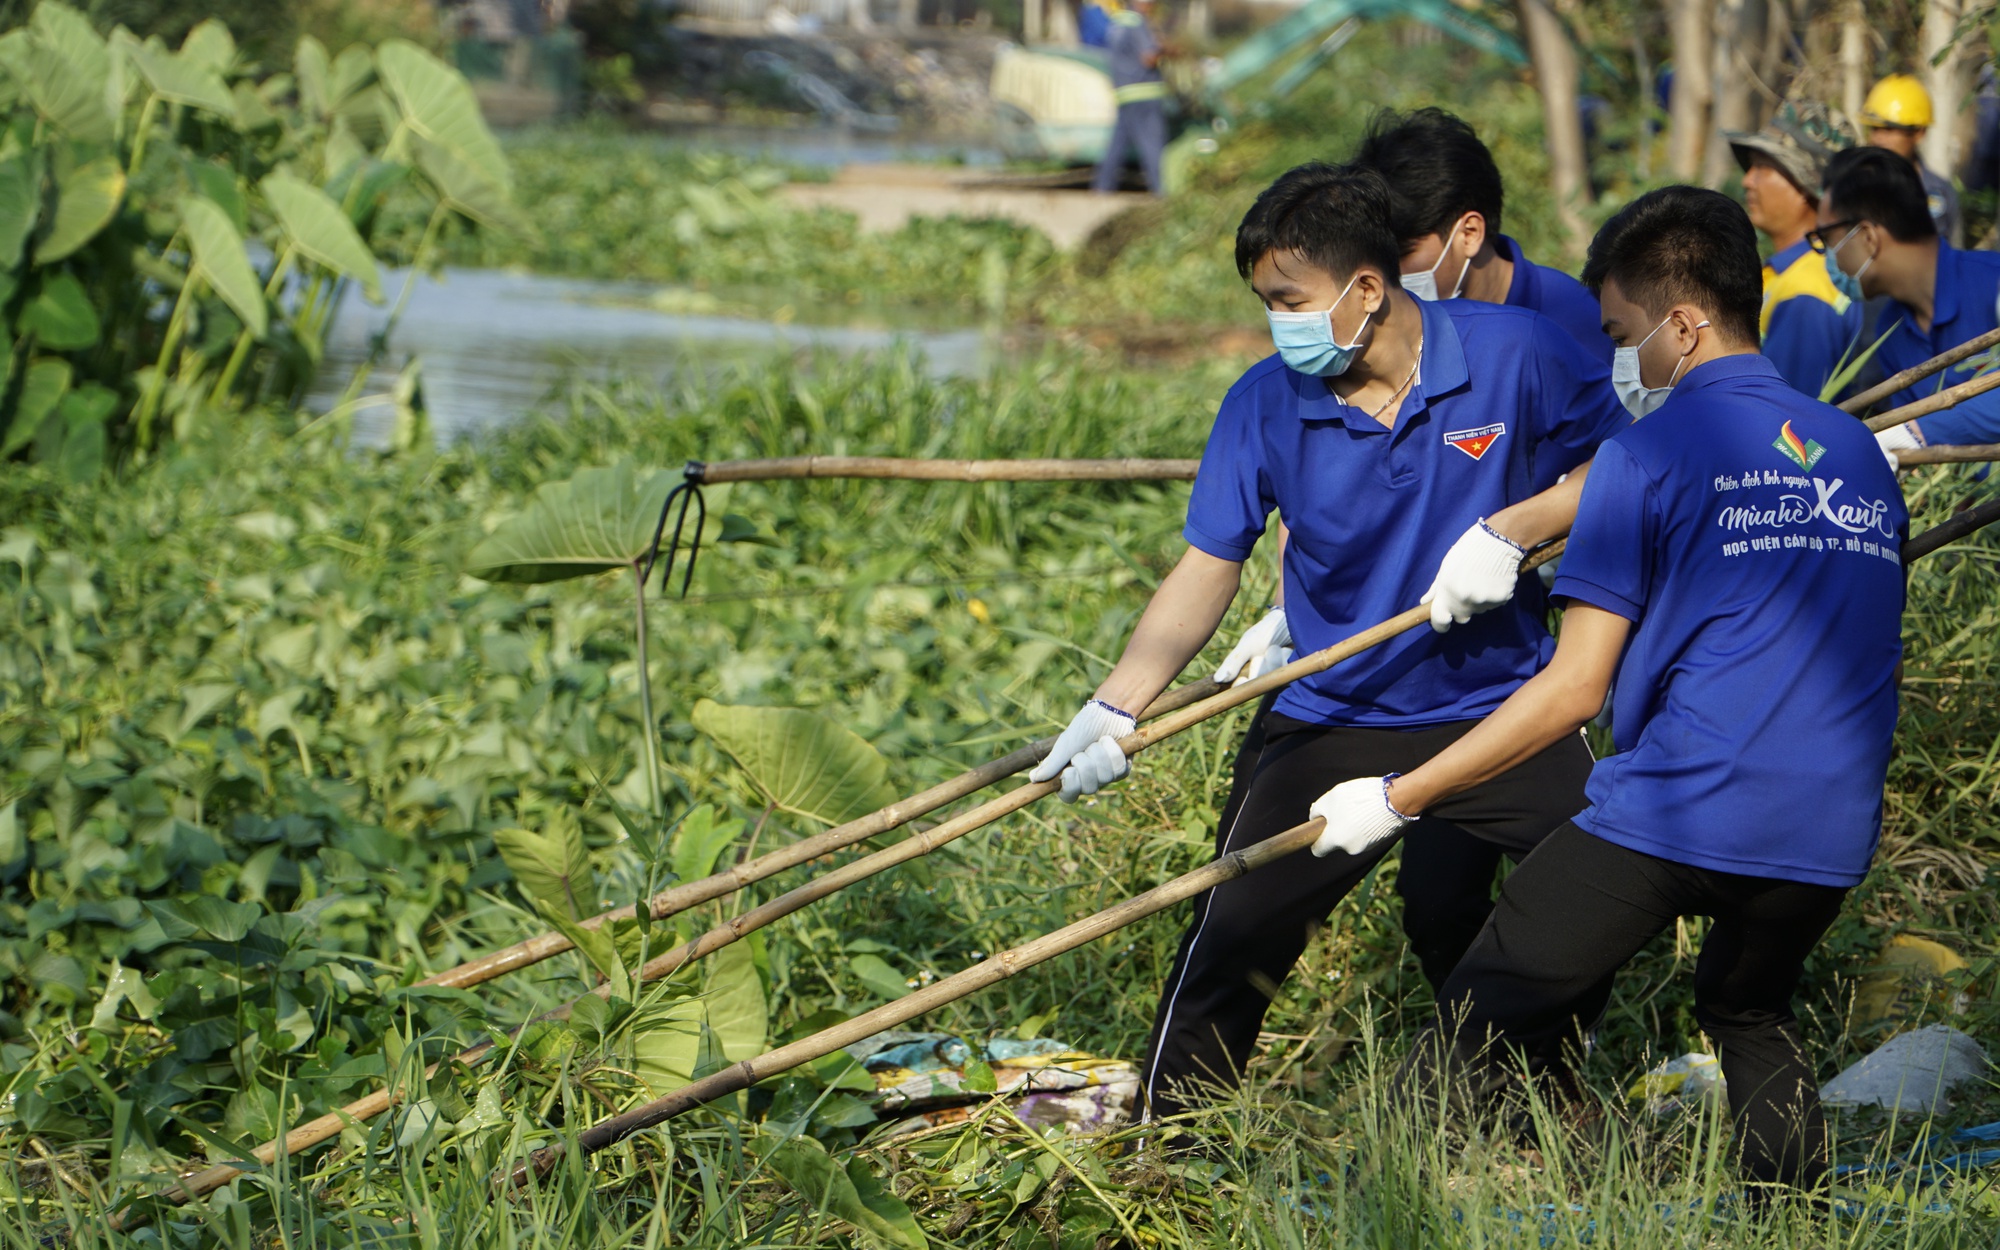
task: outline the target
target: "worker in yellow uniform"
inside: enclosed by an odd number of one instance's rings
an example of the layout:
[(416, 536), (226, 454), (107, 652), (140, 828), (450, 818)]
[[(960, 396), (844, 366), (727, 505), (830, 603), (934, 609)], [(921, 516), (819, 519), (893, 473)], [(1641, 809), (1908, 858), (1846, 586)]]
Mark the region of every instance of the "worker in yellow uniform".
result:
[(1772, 250), (1763, 267), (1763, 302), (1760, 317), (1762, 350), (1789, 386), (1818, 399), (1846, 357), (1857, 351), (1864, 310), (1834, 284), (1823, 254), (1811, 247), (1807, 235), (1815, 227), (1825, 165), (1833, 153), (1849, 145), (1840, 116), (1814, 103), (1784, 105), (1761, 132), (1728, 132), (1726, 137), (1743, 172), (1742, 185), (1748, 218), (1769, 240)]
[(1948, 177), (1925, 166), (1918, 148), (1934, 118), (1931, 96), (1915, 76), (1904, 74), (1892, 74), (1877, 82), (1865, 99), (1862, 117), (1867, 144), (1896, 152), (1914, 165), (1922, 178), (1929, 208), (1939, 236), (1955, 247), (1963, 247), (1961, 220), (1955, 188)]
[(1150, 192), (1156, 196), (1163, 195), (1162, 159), (1167, 135), (1166, 103), (1167, 91), (1159, 66), (1165, 51), (1151, 23), (1155, 0), (1131, 0), (1130, 6), (1111, 14), (1105, 47), (1117, 108), (1114, 130), (1093, 181), (1093, 190), (1101, 193), (1115, 190), (1129, 148), (1136, 154)]

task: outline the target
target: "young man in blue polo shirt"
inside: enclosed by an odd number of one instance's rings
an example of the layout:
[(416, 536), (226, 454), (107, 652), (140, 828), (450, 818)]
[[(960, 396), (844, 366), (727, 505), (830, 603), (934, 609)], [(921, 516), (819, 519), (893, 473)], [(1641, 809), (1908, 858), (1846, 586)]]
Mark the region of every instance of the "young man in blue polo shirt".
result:
[[(1239, 587), (1241, 567), (1276, 509), (1291, 535), (1284, 556), (1285, 597), (1298, 646), (1315, 651), (1406, 609), (1438, 584), (1445, 599), (1461, 600), (1468, 586), (1499, 606), (1444, 632), (1419, 631), (1290, 687), (1267, 719), (1267, 742), (1242, 806), (1217, 837), (1224, 853), (1289, 829), (1331, 780), (1415, 766), (1452, 742), (1537, 670), (1551, 651), (1539, 579), (1518, 576), (1521, 547), (1567, 530), (1575, 506), (1548, 508), (1549, 488), (1628, 422), (1602, 365), (1550, 320), (1524, 310), (1463, 301), (1418, 302), (1402, 290), (1388, 188), (1373, 171), (1313, 164), (1290, 171), (1259, 196), (1237, 232), (1237, 265), (1265, 304), (1280, 353), (1247, 371), (1224, 398), (1193, 489), (1184, 533), (1190, 548), (1154, 596), (1119, 662), (1031, 777), (1061, 776), (1066, 799), (1101, 788), (1128, 771), (1115, 739), (1207, 642)], [(1199, 900), (1160, 1005), (1144, 1077), (1152, 1114), (1169, 1114), (1197, 1095), (1200, 1082), (1233, 1082), (1248, 1059), (1267, 1005), (1317, 925), (1378, 860), (1380, 852), (1276, 867), (1216, 888)], [(1580, 806), (1590, 757), (1575, 736), (1436, 814), (1514, 853), (1525, 852)], [(1493, 534), (1519, 522), (1520, 547)]]
[[(1529, 309), (1550, 318), (1591, 354), (1610, 366), (1614, 348), (1601, 328), (1597, 301), (1574, 277), (1529, 261), (1518, 243), (1501, 233), (1505, 186), (1490, 152), (1468, 122), (1434, 106), (1406, 114), (1382, 109), (1373, 118), (1351, 164), (1380, 173), (1392, 193), (1391, 227), (1400, 241), (1400, 285), (1419, 300), (1462, 299)], [(1413, 950), (1434, 986), (1439, 984), (1477, 932), (1490, 908), (1503, 849), (1440, 820), (1418, 828), (1405, 845), (1404, 860), (1427, 862), (1432, 870), (1398, 873), (1396, 885)], [(1289, 661), (1291, 639), (1281, 593), (1275, 606), (1247, 630), (1215, 673), (1218, 680), (1248, 680)], [(1278, 695), (1263, 699), (1251, 719), (1233, 765), (1231, 789), (1219, 819), (1226, 828), (1242, 804), (1265, 742), (1265, 720)]]
[[(1861, 146), (1835, 155), (1827, 166), (1827, 191), (1819, 209), (1816, 235), (1827, 254), (1831, 276), (1855, 295), (1889, 298), (1869, 336), (1884, 337), (1875, 355), (1886, 377), (2000, 327), (2000, 253), (1957, 250), (1937, 235), (1924, 186), (1911, 162), (1885, 149)], [(1876, 437), (1893, 465), (1895, 452), (1924, 445), (2000, 442), (2000, 393), (1990, 392), (1952, 408), (1882, 432)], [(1970, 378), (1968, 371), (1946, 370), (1891, 397), (1890, 406), (1901, 406)]]
[(1509, 875), (1491, 918), (1440, 994), (1440, 1026), (1415, 1048), (1399, 1088), (1423, 1100), (1446, 1092), (1478, 1105), (1521, 1067), (1558, 1057), (1607, 977), (1683, 915), (1714, 920), (1695, 967), (1696, 1018), (1718, 1047), (1745, 1170), (1753, 1180), (1814, 1186), (1827, 1170), (1824, 1124), (1790, 1002), (1806, 958), (1868, 867), (1879, 835), (1882, 791), (1895, 723), (1903, 581), (1899, 550), (1907, 519), (1895, 482), (1862, 423), (1789, 387), (1755, 347), (1760, 288), (1754, 231), (1740, 207), (1716, 192), (1674, 186), (1643, 196), (1608, 222), (1592, 245), (1584, 278), (1600, 290), (1607, 331), (1667, 397), (1653, 414), (1603, 444), (1593, 464), (1554, 593), (1569, 605), (1553, 661), (1472, 731), (1416, 770), (1341, 783), (1310, 807), (1327, 824), (1313, 851), (1339, 859), (1378, 852), (1410, 823), (1565, 741), (1599, 710), (1615, 679), (1615, 754), (1595, 764), (1585, 806)]

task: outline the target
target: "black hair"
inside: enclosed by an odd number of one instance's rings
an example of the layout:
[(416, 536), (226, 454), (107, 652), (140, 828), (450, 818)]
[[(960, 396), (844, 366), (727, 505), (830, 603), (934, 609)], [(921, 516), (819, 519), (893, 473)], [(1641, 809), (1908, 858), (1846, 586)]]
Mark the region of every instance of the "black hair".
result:
[(1392, 195), (1382, 177), (1372, 170), (1313, 162), (1290, 169), (1260, 193), (1239, 226), (1236, 239), (1236, 263), (1240, 275), (1247, 279), (1259, 260), (1270, 252), (1293, 252), (1333, 276), (1344, 278), (1366, 265), (1376, 267), (1389, 281), (1398, 278), (1401, 248), (1390, 224)]
[(1841, 217), (1876, 223), (1899, 242), (1919, 242), (1936, 237), (1937, 232), (1920, 174), (1912, 162), (1898, 154), (1882, 148), (1863, 146), (1840, 151), (1829, 160), (1825, 177), (1825, 200), (1830, 200)]
[(1581, 279), (1595, 294), (1614, 278), (1627, 299), (1656, 314), (1679, 302), (1702, 308), (1719, 333), (1737, 342), (1757, 346), (1763, 291), (1756, 232), (1741, 204), (1719, 192), (1690, 186), (1670, 186), (1647, 193), (1620, 210), (1598, 232), (1590, 246)]
[(1394, 200), (1393, 230), (1405, 244), (1431, 234), (1442, 235), (1469, 211), (1482, 214), (1490, 238), (1501, 233), (1504, 196), (1502, 177), (1490, 152), (1467, 121), (1438, 107), (1426, 107), (1409, 113), (1380, 110), (1373, 117), (1351, 163), (1377, 171), (1390, 186)]

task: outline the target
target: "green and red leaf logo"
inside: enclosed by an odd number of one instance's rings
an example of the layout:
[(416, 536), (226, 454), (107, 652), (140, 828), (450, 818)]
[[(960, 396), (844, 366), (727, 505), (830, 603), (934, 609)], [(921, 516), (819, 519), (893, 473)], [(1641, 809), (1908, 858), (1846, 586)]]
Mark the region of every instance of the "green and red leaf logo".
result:
[(1802, 439), (1792, 428), (1789, 419), (1784, 424), (1773, 446), (1805, 470), (1811, 470), (1827, 452), (1821, 444), (1809, 438)]

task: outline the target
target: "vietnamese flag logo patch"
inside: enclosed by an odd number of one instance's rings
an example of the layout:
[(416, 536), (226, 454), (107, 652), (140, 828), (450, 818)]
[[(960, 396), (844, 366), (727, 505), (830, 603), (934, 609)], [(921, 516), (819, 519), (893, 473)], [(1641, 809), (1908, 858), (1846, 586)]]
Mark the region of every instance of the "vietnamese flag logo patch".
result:
[(1506, 428), (1502, 422), (1477, 428), (1443, 433), (1445, 444), (1455, 447), (1476, 461), (1481, 459), (1499, 437), (1505, 434)]
[(1826, 448), (1810, 438), (1802, 439), (1793, 430), (1790, 422), (1786, 421), (1772, 446), (1809, 472), (1826, 453)]

